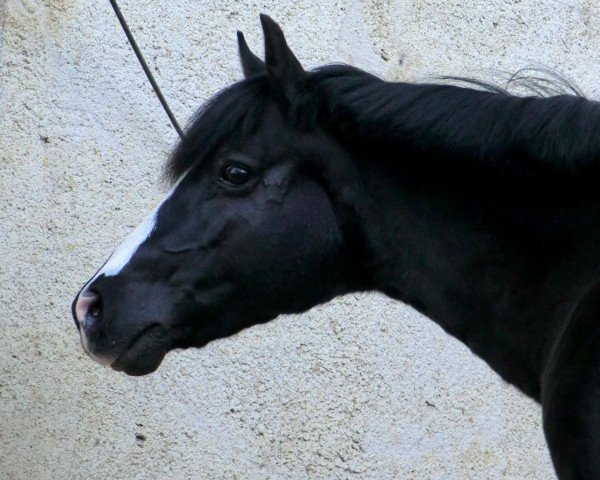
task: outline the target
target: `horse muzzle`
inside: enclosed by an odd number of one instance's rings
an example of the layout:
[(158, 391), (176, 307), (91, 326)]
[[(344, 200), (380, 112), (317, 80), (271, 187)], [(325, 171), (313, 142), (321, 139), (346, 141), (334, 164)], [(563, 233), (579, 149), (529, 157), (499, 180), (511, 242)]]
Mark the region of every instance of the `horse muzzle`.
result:
[(131, 312), (124, 318), (118, 318), (114, 309), (107, 310), (105, 300), (99, 292), (85, 287), (75, 299), (72, 306), (73, 317), (80, 334), (82, 348), (90, 358), (103, 365), (110, 365), (113, 369), (124, 372), (130, 375), (145, 375), (156, 370), (171, 347), (170, 335), (167, 328), (155, 319), (144, 318), (140, 311)]

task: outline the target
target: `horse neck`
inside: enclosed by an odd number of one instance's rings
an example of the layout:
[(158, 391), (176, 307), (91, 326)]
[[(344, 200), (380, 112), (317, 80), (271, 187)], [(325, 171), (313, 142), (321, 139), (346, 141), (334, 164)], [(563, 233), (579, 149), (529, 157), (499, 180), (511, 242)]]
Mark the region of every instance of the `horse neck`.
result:
[[(600, 256), (598, 246), (599, 221), (597, 212), (585, 227), (581, 220), (591, 211), (577, 209), (578, 205), (591, 205), (585, 201), (553, 202), (552, 207), (546, 209), (546, 192), (527, 185), (526, 181), (516, 186), (495, 181), (493, 176), (475, 178), (448, 171), (432, 175), (432, 169), (404, 169), (394, 167), (394, 162), (360, 161), (365, 188), (361, 216), (368, 248), (371, 287), (409, 304), (436, 321), (447, 331), (457, 337), (483, 358), (505, 378), (533, 396), (537, 396), (537, 381), (555, 330), (571, 305), (570, 301), (592, 276)], [(490, 344), (492, 337), (503, 342), (501, 354), (496, 345)], [(510, 365), (516, 358), (526, 367), (517, 369)], [(522, 332), (524, 321), (529, 328)]]
[(477, 274), (472, 268), (469, 272), (468, 264), (485, 268), (486, 259), (490, 261), (495, 249), (494, 238), (476, 226), (472, 208), (451, 189), (440, 188), (439, 183), (415, 172), (400, 171), (371, 163), (366, 169), (366, 194), (371, 208), (363, 210), (372, 276), (373, 287), (414, 306), (427, 315), (443, 317), (448, 314), (448, 306), (461, 301), (460, 285), (469, 290), (469, 294), (473, 293), (466, 277)]

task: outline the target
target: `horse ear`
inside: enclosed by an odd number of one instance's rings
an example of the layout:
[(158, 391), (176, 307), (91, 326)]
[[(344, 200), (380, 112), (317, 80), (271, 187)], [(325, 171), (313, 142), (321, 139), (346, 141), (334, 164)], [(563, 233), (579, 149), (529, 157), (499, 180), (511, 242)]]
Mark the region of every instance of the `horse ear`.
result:
[(260, 17), (263, 29), (265, 42), (265, 60), (268, 76), (274, 86), (280, 88), (289, 102), (294, 103), (294, 99), (302, 87), (306, 74), (301, 65), (287, 44), (283, 32), (277, 23), (265, 14), (261, 14)]
[(237, 31), (239, 54), (244, 76), (247, 78), (253, 75), (264, 72), (266, 69), (265, 63), (250, 50), (241, 31)]

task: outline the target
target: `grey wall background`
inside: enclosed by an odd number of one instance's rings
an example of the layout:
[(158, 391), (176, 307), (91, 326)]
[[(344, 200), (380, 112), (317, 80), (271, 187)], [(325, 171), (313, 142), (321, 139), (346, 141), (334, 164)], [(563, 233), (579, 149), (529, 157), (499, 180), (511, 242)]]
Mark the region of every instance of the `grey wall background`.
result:
[[(123, 237), (143, 218), (165, 192), (158, 173), (176, 138), (137, 64), (107, 3), (76, 0), (4, 0), (0, 38), (0, 477), (4, 479), (203, 478), (216, 479), (385, 479), (548, 479), (554, 477), (542, 434), (540, 408), (501, 381), (479, 360), (429, 321), (403, 305), (376, 294), (349, 295), (299, 316), (287, 316), (202, 349), (170, 354), (156, 375), (132, 379), (93, 364), (82, 352), (69, 313), (71, 298)], [(349, 62), (389, 79), (411, 80), (432, 74), (473, 75), (490, 80), (529, 64), (544, 64), (576, 80), (591, 97), (599, 97), (600, 6), (593, 0), (392, 0), (278, 1), (122, 0), (122, 7), (178, 118), (183, 121), (218, 89), (240, 78), (234, 32), (242, 28), (254, 49), (262, 50), (258, 14), (265, 11), (282, 23), (293, 48), (306, 67), (333, 61)]]

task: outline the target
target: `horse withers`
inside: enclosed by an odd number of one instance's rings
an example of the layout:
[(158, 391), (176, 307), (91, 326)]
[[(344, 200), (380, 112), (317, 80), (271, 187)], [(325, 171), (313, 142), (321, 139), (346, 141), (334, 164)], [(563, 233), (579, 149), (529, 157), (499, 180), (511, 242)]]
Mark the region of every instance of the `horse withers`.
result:
[(483, 89), (457, 85), (389, 83), (353, 67), (333, 65), (306, 72), (288, 47), (280, 27), (264, 14), (265, 62), (253, 54), (238, 33), (244, 79), (221, 92), (201, 108), (166, 165), (174, 186), (164, 200), (113, 254), (76, 297), (72, 310), (84, 350), (94, 359), (133, 376), (153, 372), (172, 348), (198, 347), (284, 313), (300, 312), (347, 292), (375, 290), (412, 305), (463, 342), (506, 380), (542, 404), (546, 436), (559, 479), (600, 479), (600, 276), (598, 268), (600, 260), (600, 104), (576, 95), (516, 97), (496, 88)]

